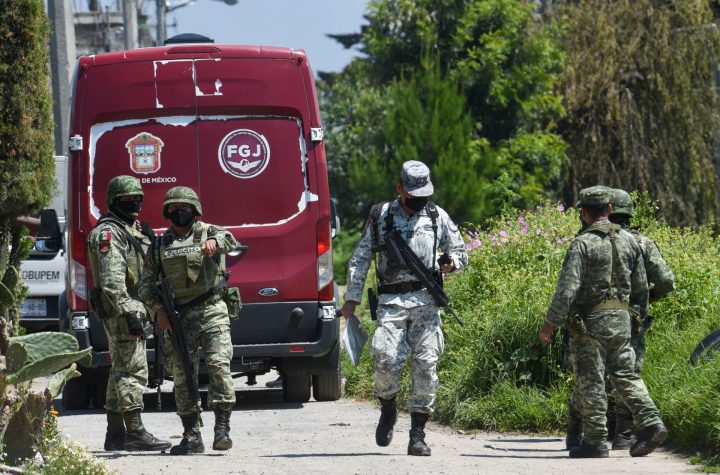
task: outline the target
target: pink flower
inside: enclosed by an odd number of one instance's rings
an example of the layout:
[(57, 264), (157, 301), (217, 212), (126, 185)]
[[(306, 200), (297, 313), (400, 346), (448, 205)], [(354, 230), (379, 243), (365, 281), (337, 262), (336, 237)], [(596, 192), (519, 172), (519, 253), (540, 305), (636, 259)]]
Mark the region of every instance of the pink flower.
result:
[(523, 223), (522, 227), (521, 225), (521, 233), (523, 234), (527, 234), (528, 232), (528, 227), (526, 223)]
[(521, 215), (519, 217), (518, 215), (517, 221), (520, 223), (524, 224), (525, 222), (525, 217)]
[(538, 228), (538, 229), (535, 230), (535, 234), (539, 236), (540, 235), (542, 234), (542, 230)]
[(500, 236), (505, 237), (507, 236), (507, 232), (503, 230), (502, 229), (499, 233)]
[(496, 236), (492, 235), (489, 235), (488, 239), (492, 242), (495, 242), (497, 240)]
[(565, 208), (563, 204), (561, 203), (560, 202), (557, 206), (557, 210), (560, 212), (564, 212)]
[(474, 248), (478, 248), (482, 246), (482, 242), (479, 240), (477, 239), (473, 241), (473, 244)]
[(472, 244), (468, 243), (467, 245), (466, 243), (466, 249), (467, 251), (471, 251), (473, 249)]
[(502, 237), (504, 238), (500, 239), (500, 242), (504, 244), (508, 242), (509, 241), (507, 237)]

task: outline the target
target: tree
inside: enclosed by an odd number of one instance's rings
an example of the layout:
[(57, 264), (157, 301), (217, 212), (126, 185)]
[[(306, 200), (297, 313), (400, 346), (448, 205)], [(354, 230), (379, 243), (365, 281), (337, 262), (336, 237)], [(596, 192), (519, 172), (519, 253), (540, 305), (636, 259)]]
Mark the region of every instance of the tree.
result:
[(623, 1), (587, 0), (556, 9), (556, 14), (568, 16), (569, 20), (565, 43), (567, 59), (561, 83), (568, 115), (561, 128), (562, 134), (570, 145), (568, 152), (570, 163), (565, 195), (569, 201), (576, 197), (580, 188), (598, 183), (629, 189), (647, 190), (658, 202), (671, 224), (688, 225), (717, 221), (720, 206), (717, 175), (718, 153), (718, 93), (717, 74), (719, 37), (708, 2), (645, 0)]
[[(374, 0), (370, 4), (360, 36), (342, 35), (338, 38), (345, 46), (358, 46), (367, 56), (357, 59), (340, 74), (326, 77), (320, 88), (326, 108), (325, 120), (329, 125), (328, 154), (331, 166), (345, 177), (343, 188), (352, 196), (359, 181), (347, 182), (349, 167), (355, 162), (350, 144), (363, 144), (365, 160), (360, 162), (365, 170), (384, 171), (400, 149), (407, 150), (391, 140), (421, 139), (412, 130), (391, 133), (382, 131), (388, 123), (382, 117), (398, 119), (408, 127), (423, 123), (436, 112), (428, 110), (433, 101), (421, 97), (415, 111), (427, 115), (413, 118), (410, 102), (392, 99), (405, 80), (420, 87), (424, 81), (420, 76), (433, 70), (423, 67), (424, 54), (435, 55), (442, 79), (451, 82), (464, 103), (471, 126), (470, 136), (462, 140), (471, 149), (464, 153), (472, 165), (462, 177), (477, 178), (474, 189), (482, 189), (485, 197), (468, 216), (478, 220), (508, 206), (530, 207), (557, 188), (564, 160), (564, 142), (553, 130), (563, 111), (561, 97), (553, 91), (555, 78), (562, 68), (562, 55), (557, 45), (558, 29), (543, 24), (536, 18), (533, 1), (503, 0)], [(456, 122), (439, 122), (433, 125), (434, 138), (457, 136)], [(461, 198), (450, 204), (437, 200), (454, 216), (466, 214), (466, 199)], [(376, 190), (372, 201), (387, 199), (386, 188), (367, 187), (369, 191)], [(444, 164), (446, 170), (465, 167), (466, 162)], [(411, 148), (421, 152), (425, 146), (416, 142)], [(356, 224), (364, 218), (364, 214), (354, 216)], [(424, 85), (431, 91), (429, 78)], [(442, 133), (437, 127), (449, 129)], [(441, 172), (432, 170), (439, 177)]]

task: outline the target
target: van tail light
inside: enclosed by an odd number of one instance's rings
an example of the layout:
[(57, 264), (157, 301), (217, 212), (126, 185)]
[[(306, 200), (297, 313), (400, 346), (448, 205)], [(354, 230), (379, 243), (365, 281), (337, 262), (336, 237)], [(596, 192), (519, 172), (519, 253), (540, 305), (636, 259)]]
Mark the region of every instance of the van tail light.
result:
[(71, 251), (69, 258), (69, 278), (68, 303), (73, 311), (85, 311), (89, 310), (88, 306), (87, 269), (87, 258), (84, 235), (77, 229), (72, 229), (69, 236), (70, 240), (69, 246)]
[(330, 216), (325, 216), (319, 220), (317, 227), (317, 257), (318, 297), (319, 301), (328, 301), (333, 300), (334, 296), (332, 253), (330, 221)]

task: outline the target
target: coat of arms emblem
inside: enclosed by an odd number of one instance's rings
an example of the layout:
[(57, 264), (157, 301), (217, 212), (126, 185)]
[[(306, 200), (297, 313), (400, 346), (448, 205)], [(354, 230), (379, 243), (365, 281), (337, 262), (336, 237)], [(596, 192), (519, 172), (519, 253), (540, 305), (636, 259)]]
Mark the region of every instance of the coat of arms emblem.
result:
[(147, 132), (141, 132), (127, 141), (126, 144), (130, 158), (130, 167), (133, 172), (140, 174), (148, 174), (157, 172), (161, 166), (161, 151), (164, 144), (161, 139)]

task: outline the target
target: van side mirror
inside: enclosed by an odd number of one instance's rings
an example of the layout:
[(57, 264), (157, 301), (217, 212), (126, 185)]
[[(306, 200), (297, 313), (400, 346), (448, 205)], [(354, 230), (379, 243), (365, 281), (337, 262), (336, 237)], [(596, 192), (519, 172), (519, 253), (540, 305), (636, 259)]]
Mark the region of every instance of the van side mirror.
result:
[(36, 236), (35, 249), (41, 252), (56, 252), (62, 249), (63, 244), (62, 240), (62, 236), (56, 211), (51, 208), (42, 210), (40, 217), (40, 226)]
[(334, 239), (340, 231), (340, 219), (337, 215), (334, 201), (331, 197), (330, 201), (331, 223), (331, 238)]

